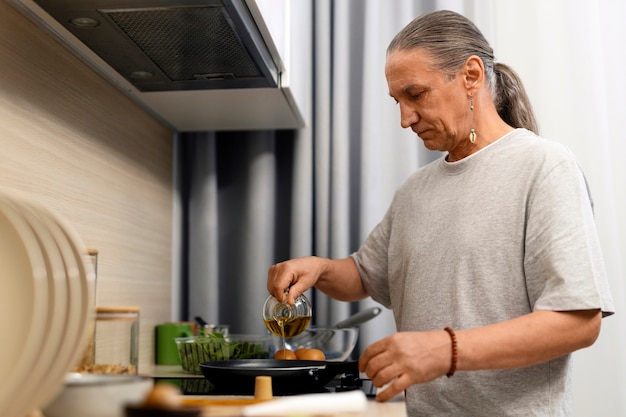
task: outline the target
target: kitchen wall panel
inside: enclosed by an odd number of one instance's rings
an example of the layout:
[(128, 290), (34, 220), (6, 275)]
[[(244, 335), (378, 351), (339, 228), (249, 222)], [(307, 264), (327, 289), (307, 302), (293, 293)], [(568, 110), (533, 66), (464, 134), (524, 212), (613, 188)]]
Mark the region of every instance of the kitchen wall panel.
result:
[(0, 2), (0, 187), (12, 189), (43, 202), (53, 211), (65, 217), (74, 226), (88, 247), (99, 250), (97, 301), (98, 305), (135, 305), (141, 308), (140, 331), (140, 367), (153, 361), (153, 328), (155, 324), (169, 320), (171, 316), (173, 132), (152, 117), (6, 2)]

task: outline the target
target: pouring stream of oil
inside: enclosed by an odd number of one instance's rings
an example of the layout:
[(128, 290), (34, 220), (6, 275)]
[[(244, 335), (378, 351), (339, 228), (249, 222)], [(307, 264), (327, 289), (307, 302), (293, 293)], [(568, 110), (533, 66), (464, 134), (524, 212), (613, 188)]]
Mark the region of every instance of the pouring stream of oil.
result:
[(299, 316), (292, 319), (277, 319), (273, 318), (265, 321), (266, 327), (274, 334), (282, 338), (283, 352), (285, 356), (284, 359), (287, 359), (286, 354), (286, 338), (289, 338), (299, 334), (307, 328), (310, 322), (311, 318), (310, 316)]

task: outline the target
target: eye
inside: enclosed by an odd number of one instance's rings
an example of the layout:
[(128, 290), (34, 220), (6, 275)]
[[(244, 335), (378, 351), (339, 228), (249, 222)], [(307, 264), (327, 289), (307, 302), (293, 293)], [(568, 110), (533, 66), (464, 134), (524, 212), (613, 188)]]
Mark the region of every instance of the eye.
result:
[(414, 88), (410, 88), (404, 91), (408, 100), (417, 101), (423, 99), (427, 95), (431, 88), (427, 87), (419, 87), (415, 86)]

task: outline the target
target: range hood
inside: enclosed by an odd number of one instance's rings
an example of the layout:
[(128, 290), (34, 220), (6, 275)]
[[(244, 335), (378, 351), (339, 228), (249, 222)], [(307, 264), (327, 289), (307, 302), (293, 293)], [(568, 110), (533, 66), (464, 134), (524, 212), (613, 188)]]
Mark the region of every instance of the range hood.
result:
[(152, 113), (177, 131), (234, 130), (300, 128), (304, 123), (289, 89), (283, 82), (285, 69), (260, 12), (252, 0), (11, 0), (24, 12), (59, 38), (63, 43), (95, 69)]

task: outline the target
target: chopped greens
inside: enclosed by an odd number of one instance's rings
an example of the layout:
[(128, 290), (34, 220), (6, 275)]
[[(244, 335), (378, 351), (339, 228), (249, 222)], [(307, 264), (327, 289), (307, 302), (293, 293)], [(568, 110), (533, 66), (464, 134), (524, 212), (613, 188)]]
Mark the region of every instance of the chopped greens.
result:
[(269, 353), (262, 343), (257, 343), (246, 341), (232, 341), (218, 333), (215, 333), (183, 340), (177, 340), (179, 353), (183, 370), (192, 373), (201, 374), (200, 363), (211, 361), (237, 359), (265, 359), (269, 357)]

